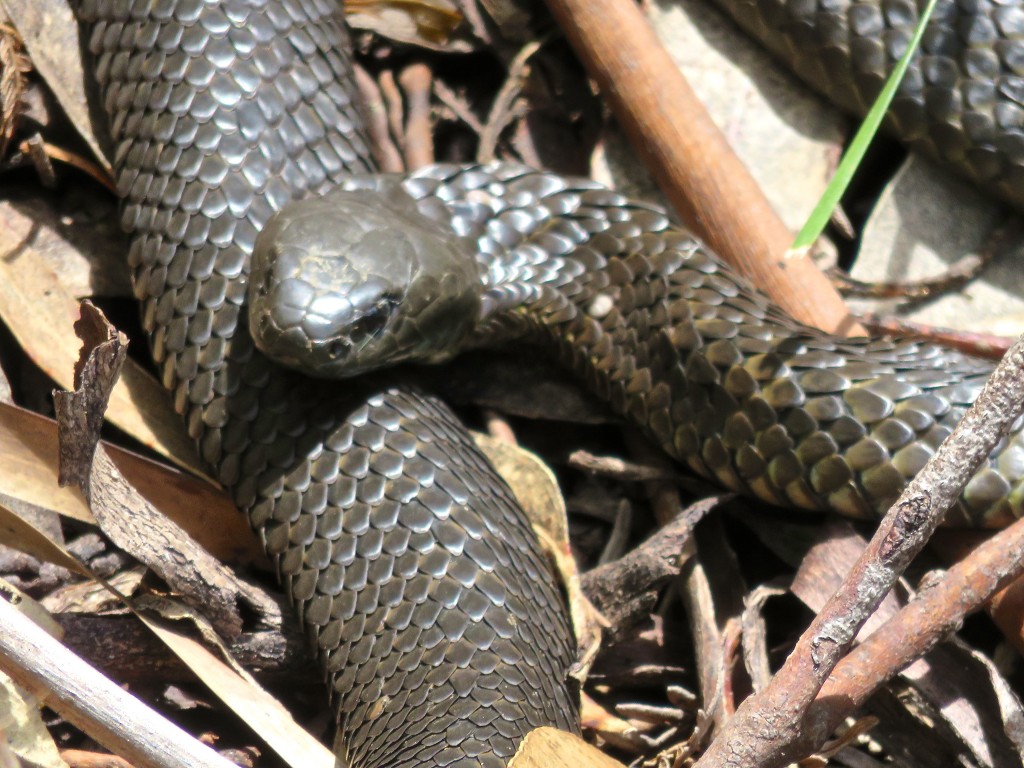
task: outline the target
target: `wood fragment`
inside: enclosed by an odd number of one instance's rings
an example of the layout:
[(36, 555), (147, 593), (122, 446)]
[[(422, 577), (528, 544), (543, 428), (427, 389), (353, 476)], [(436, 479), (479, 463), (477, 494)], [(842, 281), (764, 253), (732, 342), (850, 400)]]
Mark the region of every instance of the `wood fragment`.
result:
[(800, 638), (787, 661), (765, 690), (748, 698), (696, 765), (702, 768), (743, 768), (754, 765), (764, 768), (781, 765), (806, 754), (807, 742), (801, 739), (805, 714), (840, 659), (849, 651), (857, 632), (921, 549), (970, 478), (1024, 409), (1024, 340), (1022, 336), (1002, 360), (963, 419), (892, 506), (846, 580)]
[(549, 8), (582, 61), (597, 82), (635, 148), (680, 216), (726, 261), (748, 277), (794, 317), (806, 323), (841, 335), (864, 333), (850, 315), (842, 299), (807, 254), (789, 253), (792, 237), (700, 103), (633, 0), (548, 0)]
[(526, 736), (507, 768), (625, 768), (621, 764), (585, 742), (577, 736), (549, 727), (543, 727), (534, 730)]
[(719, 504), (723, 497), (715, 497), (695, 503), (637, 547), (620, 558), (585, 573), (582, 578), (583, 589), (593, 604), (609, 620), (610, 643), (620, 639), (653, 609), (658, 591), (670, 579), (677, 576), (691, 553), (685, 545), (692, 535), (695, 524)]
[(45, 704), (110, 750), (126, 759), (138, 768), (235, 768), (232, 764), (145, 706), (134, 697), (101, 675), (22, 614), (5, 599), (0, 598), (0, 668)]
[[(121, 682), (132, 684), (160, 682), (164, 684), (196, 679), (188, 669), (132, 615), (100, 616), (78, 613), (61, 613), (54, 616), (64, 633), (64, 643), (71, 651), (88, 660), (104, 674)], [(226, 646), (235, 660), (262, 681), (287, 682), (292, 686), (322, 686), (322, 681), (308, 652), (305, 639), (285, 608), (281, 597), (282, 614), (288, 618), (274, 628), (246, 631), (227, 641)]]
[(407, 66), (399, 73), (398, 82), (405, 96), (406, 114), (403, 150), (406, 168), (410, 170), (414, 170), (435, 162), (431, 117), (432, 113), (430, 99), (433, 76), (429, 67), (425, 63), (417, 62)]

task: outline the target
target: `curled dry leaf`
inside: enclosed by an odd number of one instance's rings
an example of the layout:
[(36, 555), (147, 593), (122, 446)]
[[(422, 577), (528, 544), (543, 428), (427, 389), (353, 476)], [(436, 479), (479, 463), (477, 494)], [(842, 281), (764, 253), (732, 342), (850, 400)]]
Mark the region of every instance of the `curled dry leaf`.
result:
[(273, 604), (259, 591), (244, 583), (205, 551), (183, 530), (161, 515), (130, 485), (98, 442), (104, 407), (120, 372), (125, 352), (123, 338), (89, 302), (83, 302), (82, 319), (75, 327), (84, 343), (75, 373), (76, 391), (54, 393), (58, 422), (62, 478), (73, 478), (84, 490), (93, 513), (104, 532), (121, 548), (148, 566), (188, 601), (201, 606), (220, 631), (230, 637), (236, 636), (243, 626), (238, 604), (241, 600), (260, 612), (273, 609)]
[(466, 52), (472, 49), (467, 41), (452, 37), (464, 19), (453, 3), (443, 0), (348, 0), (345, 5), (347, 23), (354, 29), (367, 30), (396, 41), (445, 52)]
[[(76, 329), (84, 345), (75, 373), (76, 391), (54, 393), (61, 440), (61, 477), (77, 478), (84, 488), (100, 526), (117, 544), (158, 573), (174, 589), (201, 608), (230, 638), (242, 630), (237, 604), (241, 598), (254, 607), (276, 612), (277, 606), (270, 599), (240, 581), (196, 545), (189, 536), (154, 511), (123, 478), (98, 442), (103, 410), (124, 359), (124, 339), (89, 302), (85, 302)], [(333, 765), (333, 756), (295, 725), (282, 707), (254, 683), (226, 666), (195, 641), (142, 617), (154, 632), (227, 703), (240, 714), (293, 766)]]
[(74, 371), (74, 391), (54, 391), (54, 404), (59, 427), (60, 443), (59, 484), (79, 486), (88, 501), (91, 496), (89, 481), (105, 413), (113, 388), (119, 377), (127, 352), (127, 337), (115, 329), (95, 306), (87, 301), (82, 303), (80, 319), (74, 324), (74, 331), (83, 344)]
[[(13, 334), (27, 355), (51, 378), (66, 389), (73, 389), (72, 369), (79, 353), (79, 344), (68, 331), (79, 315), (78, 303), (61, 285), (53, 272), (45, 263), (39, 251), (63, 240), (53, 229), (19, 213), (14, 206), (0, 203), (0, 278), (0, 317)], [(147, 446), (200, 475), (204, 475), (193, 444), (173, 410), (163, 387), (139, 365), (129, 360), (122, 371), (121, 380), (111, 395), (107, 419)]]

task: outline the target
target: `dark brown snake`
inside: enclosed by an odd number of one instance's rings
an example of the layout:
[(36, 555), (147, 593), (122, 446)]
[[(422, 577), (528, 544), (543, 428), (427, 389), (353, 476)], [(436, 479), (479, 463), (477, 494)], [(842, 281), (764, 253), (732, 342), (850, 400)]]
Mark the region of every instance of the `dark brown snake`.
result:
[[(347, 37), (338, 5), (328, 0), (82, 0), (81, 9), (113, 138), (123, 225), (133, 234), (130, 262), (155, 361), (202, 454), (250, 519), (275, 563), (329, 681), (341, 731), (341, 753), (351, 766), (504, 766), (526, 732), (539, 725), (578, 729), (565, 677), (575, 651), (561, 598), (518, 505), (443, 404), (397, 379), (312, 380), (273, 362), (253, 347), (246, 310), (250, 258), (261, 229), (289, 202), (338, 190), (312, 213), (290, 208), (265, 237), (279, 262), (252, 287), (261, 298), (281, 289), (285, 303), (256, 318), (282, 339), (319, 337), (339, 307), (349, 326), (320, 349), (329, 358), (353, 358), (404, 333), (398, 357), (434, 359), (446, 353), (432, 333), (470, 345), (518, 339), (539, 344), (578, 372), (587, 385), (688, 468), (725, 486), (776, 504), (872, 518), (888, 506), (970, 404), (992, 366), (935, 345), (908, 341), (834, 339), (785, 317), (658, 208), (630, 201), (596, 184), (511, 165), (429, 167), (403, 178), (374, 176), (353, 101)], [(1021, 7), (977, 1), (970, 21), (950, 2), (938, 17), (956, 33), (930, 32), (924, 48), (937, 53), (913, 70), (896, 118), (916, 142), (921, 125), (941, 123), (935, 151), (995, 182), (1004, 197), (1024, 201), (1019, 93)], [(907, 29), (885, 27), (913, 17), (906, 0), (875, 4), (824, 2), (816, 13), (824, 19), (825, 58), (874, 88), (879, 68), (899, 53)], [(427, 239), (379, 228), (368, 213), (316, 253), (369, 272), (368, 288), (352, 287), (347, 299), (317, 296), (290, 265), (305, 252), (299, 236), (346, 210), (371, 200), (384, 220), (412, 221)], [(1016, 432), (972, 481), (950, 517), (954, 523), (997, 526), (1021, 514), (1024, 442)], [(426, 276), (408, 291), (395, 284), (396, 265), (356, 267), (350, 259), (381, 250), (427, 261), (461, 255), (483, 292), (449, 304), (480, 315), (474, 326), (435, 310), (456, 278)], [(758, 13), (787, 27), (799, 46), (813, 32), (770, 0), (761, 0)], [(406, 319), (403, 302), (420, 303), (428, 320)]]

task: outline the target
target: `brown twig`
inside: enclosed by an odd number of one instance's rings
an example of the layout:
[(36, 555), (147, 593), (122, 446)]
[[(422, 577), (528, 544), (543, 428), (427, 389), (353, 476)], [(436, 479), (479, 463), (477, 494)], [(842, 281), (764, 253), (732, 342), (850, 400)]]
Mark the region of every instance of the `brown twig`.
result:
[(431, 117), (431, 104), (430, 99), (433, 76), (429, 67), (425, 64), (418, 62), (406, 66), (399, 74), (398, 81), (404, 93), (406, 108), (405, 133), (403, 145), (403, 151), (406, 167), (411, 170), (431, 164), (435, 161)]
[(810, 751), (823, 742), (842, 721), (863, 704), (875, 690), (958, 628), (966, 616), (982, 607), (996, 592), (1024, 571), (1024, 520), (1019, 520), (979, 546), (960, 562), (950, 568), (940, 580), (930, 586), (838, 663), (805, 716), (799, 741), (792, 748), (799, 752)]
[(516, 105), (521, 91), (530, 72), (528, 61), (540, 48), (543, 41), (535, 40), (528, 43), (518, 52), (509, 65), (507, 78), (496, 96), (480, 136), (480, 142), (476, 158), (478, 162), (485, 163), (495, 159), (497, 143), (502, 132), (519, 114)]
[[(724, 642), (710, 577), (697, 553), (697, 542), (691, 538), (684, 541), (683, 555), (687, 557), (680, 574), (679, 589), (686, 607), (696, 655), (696, 664), (705, 713), (717, 726), (723, 725), (729, 713), (726, 703)], [(654, 479), (645, 483), (646, 492), (651, 499), (656, 519), (662, 525), (668, 525), (683, 510), (678, 489), (673, 483)], [(634, 431), (626, 430), (625, 437), (631, 451), (642, 461), (652, 465), (670, 467), (668, 459)]]
[(660, 480), (673, 481), (679, 476), (676, 468), (670, 464), (659, 464), (655, 465), (624, 460), (613, 456), (597, 456), (585, 450), (581, 449), (572, 452), (568, 458), (568, 466), (581, 471), (603, 476), (621, 482), (634, 482)]
[(0, 597), (0, 668), (24, 688), (106, 747), (118, 753), (140, 768), (164, 768), (169, 765), (208, 766), (212, 768), (232, 768), (232, 764), (145, 706), (140, 701), (100, 674)]
[[(35, 164), (41, 179), (51, 179), (52, 183), (56, 183), (52, 166), (49, 161), (58, 161), (71, 166), (85, 173), (112, 192), (116, 194), (116, 185), (112, 177), (103, 167), (76, 153), (46, 142), (39, 137), (32, 137), (20, 143), (19, 150)], [(40, 165), (41, 157), (46, 159), (45, 165)]]
[(805, 714), (840, 659), (848, 652), (858, 631), (926, 542), (944, 514), (1011, 424), (1024, 413), (1024, 336), (1001, 361), (974, 404), (955, 429), (887, 513), (878, 530), (844, 582), (800, 638), (790, 657), (765, 690), (747, 699), (697, 764), (700, 768), (778, 766), (805, 754), (808, 744), (802, 737)]
[(995, 359), (1001, 358), (1013, 344), (1013, 339), (992, 334), (979, 333), (932, 326), (890, 317), (882, 317), (872, 314), (860, 315), (860, 321), (872, 334), (902, 337), (916, 337), (939, 343), (970, 355)]
[(483, 124), (472, 111), (467, 101), (448, 86), (443, 81), (435, 80), (433, 86), (433, 93), (439, 101), (451, 110), (455, 117), (460, 120), (475, 133), (479, 136), (483, 130)]
[(401, 147), (405, 142), (404, 129), (404, 107), (401, 92), (395, 80), (394, 73), (390, 70), (384, 70), (378, 75), (377, 82), (385, 107), (385, 115), (388, 127), (389, 133)]
[(364, 107), (367, 129), (370, 138), (371, 150), (378, 165), (383, 172), (394, 173), (405, 170), (401, 155), (389, 131), (387, 111), (381, 91), (376, 82), (361, 66), (356, 65), (354, 69), (355, 79)]
[(550, 10), (592, 76), (596, 79), (635, 148), (678, 213), (721, 257), (745, 274), (793, 316), (809, 324), (837, 333), (862, 333), (840, 297), (806, 253), (789, 253), (792, 237), (750, 175), (712, 121), (633, 0), (547, 0)]
[(830, 277), (844, 296), (871, 299), (896, 299), (911, 303), (924, 301), (958, 289), (975, 278), (999, 255), (1010, 245), (1018, 239), (1021, 232), (1021, 225), (1016, 216), (1012, 217), (992, 232), (978, 252), (965, 255), (949, 266), (940, 274), (918, 280), (887, 282), (868, 282), (855, 279), (844, 271), (836, 269), (830, 271)]
[(877, 300), (894, 299), (908, 303), (922, 302), (959, 289), (979, 275), (989, 262), (975, 254), (967, 254), (959, 259), (939, 274), (917, 280), (895, 281), (865, 281), (854, 278), (843, 270), (836, 268), (829, 270), (829, 275), (836, 286), (845, 297)]

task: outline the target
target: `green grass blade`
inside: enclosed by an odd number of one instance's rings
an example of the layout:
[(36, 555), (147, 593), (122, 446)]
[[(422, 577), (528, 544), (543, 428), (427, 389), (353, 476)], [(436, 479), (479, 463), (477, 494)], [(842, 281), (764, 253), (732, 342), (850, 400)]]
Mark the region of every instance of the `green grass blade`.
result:
[(794, 241), (791, 250), (797, 251), (809, 248), (824, 230), (834, 209), (848, 186), (867, 149), (875, 135), (888, 109), (912, 57), (918, 46), (936, 5), (937, 0), (930, 0), (922, 13), (906, 51), (897, 63), (868, 114), (863, 121), (848, 149), (842, 158), (832, 179), (814, 210)]

